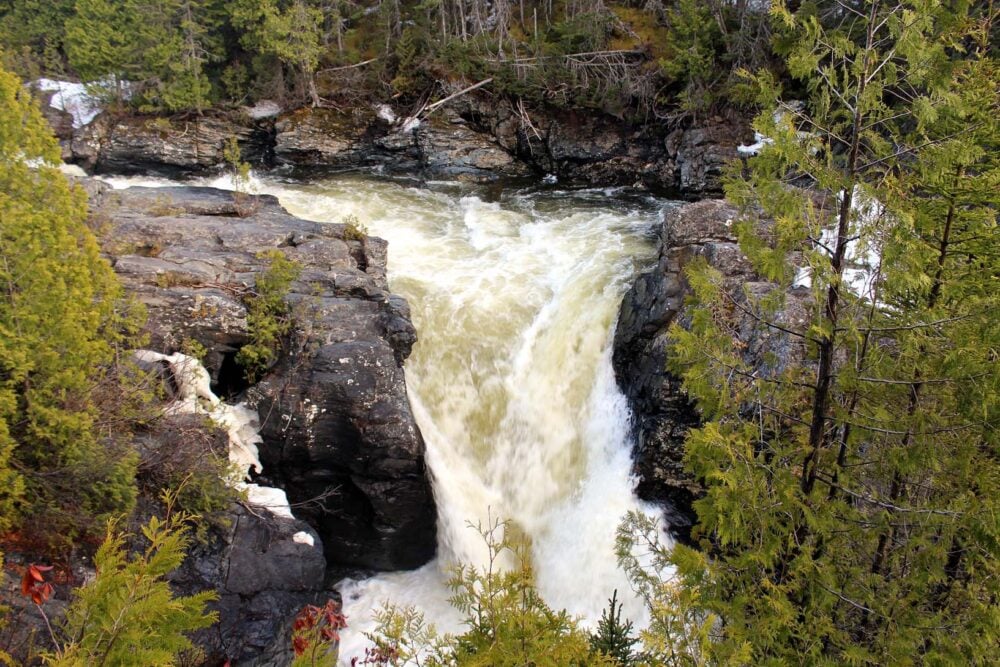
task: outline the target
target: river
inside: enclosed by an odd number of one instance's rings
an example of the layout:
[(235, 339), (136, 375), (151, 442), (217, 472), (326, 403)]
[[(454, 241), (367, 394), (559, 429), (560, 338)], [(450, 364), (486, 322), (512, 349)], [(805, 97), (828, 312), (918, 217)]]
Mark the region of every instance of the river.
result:
[[(409, 396), (427, 446), (427, 458), (438, 506), (438, 557), (422, 569), (343, 582), (341, 589), (350, 626), (342, 638), (342, 663), (364, 653), (364, 632), (372, 629), (371, 612), (386, 603), (416, 606), (443, 631), (461, 631), (460, 618), (448, 603), (447, 581), (454, 563), (483, 563), (487, 547), (474, 526), (498, 518), (510, 521), (529, 541), (537, 586), (551, 607), (567, 610), (592, 626), (616, 588), (625, 606), (624, 615), (643, 625), (646, 611), (633, 595), (613, 553), (615, 530), (622, 516), (631, 509), (655, 512), (634, 497), (630, 475), (629, 410), (615, 383), (611, 363), (611, 342), (619, 301), (637, 273), (655, 259), (654, 231), (664, 200), (623, 190), (561, 190), (554, 186), (531, 188), (484, 188), (449, 181), (419, 185), (361, 175), (340, 175), (300, 182), (275, 178), (253, 179), (258, 192), (276, 195), (289, 212), (310, 220), (339, 222), (352, 215), (371, 233), (389, 240), (389, 279), (392, 290), (408, 298), (419, 340), (405, 366)], [(116, 186), (169, 184), (155, 179), (109, 179)], [(227, 178), (202, 182), (228, 188)]]

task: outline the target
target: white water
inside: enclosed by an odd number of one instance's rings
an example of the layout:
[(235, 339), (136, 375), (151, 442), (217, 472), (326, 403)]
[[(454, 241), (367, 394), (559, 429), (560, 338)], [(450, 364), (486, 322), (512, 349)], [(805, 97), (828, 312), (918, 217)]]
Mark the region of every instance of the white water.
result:
[[(629, 416), (625, 400), (615, 385), (610, 360), (610, 343), (620, 298), (639, 269), (652, 259), (654, 248), (648, 232), (657, 217), (655, 202), (634, 200), (626, 204), (604, 191), (507, 193), (494, 203), (453, 183), (422, 189), (360, 176), (344, 176), (306, 185), (258, 181), (258, 191), (277, 195), (285, 207), (302, 218), (334, 222), (353, 214), (374, 234), (388, 239), (390, 287), (409, 300), (419, 339), (406, 366), (409, 396), (425, 439), (439, 513), (439, 558), (417, 571), (380, 575), (366, 580), (345, 582), (342, 589), (349, 625), (340, 649), (345, 663), (363, 653), (371, 612), (386, 602), (419, 607), (443, 631), (461, 631), (460, 619), (447, 603), (449, 569), (455, 562), (482, 563), (487, 549), (469, 523), (487, 523), (490, 516), (511, 520), (530, 540), (538, 588), (551, 606), (565, 609), (592, 625), (616, 588), (625, 604), (625, 615), (644, 626), (645, 612), (618, 568), (613, 551), (614, 532), (622, 516), (631, 509), (649, 510), (633, 497), (627, 431)], [(164, 183), (121, 179), (115, 185)], [(225, 178), (210, 183), (225, 188)]]

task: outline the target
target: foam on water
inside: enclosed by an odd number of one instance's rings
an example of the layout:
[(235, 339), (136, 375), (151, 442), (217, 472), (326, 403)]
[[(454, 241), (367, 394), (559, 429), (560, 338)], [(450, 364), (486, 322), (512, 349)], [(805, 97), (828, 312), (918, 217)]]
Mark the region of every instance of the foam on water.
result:
[[(475, 190), (452, 187), (421, 189), (361, 176), (343, 176), (306, 185), (265, 179), (256, 183), (260, 192), (276, 195), (293, 214), (313, 220), (337, 222), (352, 214), (373, 233), (389, 240), (389, 275), (392, 289), (408, 298), (419, 339), (406, 365), (408, 392), (426, 443), (439, 514), (439, 557), (419, 570), (345, 582), (342, 591), (350, 627), (343, 635), (341, 653), (344, 663), (364, 653), (364, 631), (372, 629), (371, 613), (387, 603), (418, 606), (441, 630), (460, 631), (460, 616), (449, 606), (446, 582), (453, 563), (483, 563), (487, 550), (477, 532), (467, 526), (498, 517), (511, 520), (529, 539), (538, 588), (549, 603), (594, 624), (615, 588), (625, 605), (625, 615), (642, 625), (646, 613), (619, 569), (613, 552), (615, 528), (627, 510), (654, 511), (634, 498), (628, 437), (629, 408), (615, 383), (611, 366), (611, 337), (620, 299), (638, 270), (654, 258), (649, 232), (656, 219), (657, 205), (639, 202), (628, 209), (617, 192), (510, 192), (488, 202)], [(113, 179), (116, 186), (157, 184), (149, 180)], [(216, 179), (211, 185), (228, 188), (227, 179)]]

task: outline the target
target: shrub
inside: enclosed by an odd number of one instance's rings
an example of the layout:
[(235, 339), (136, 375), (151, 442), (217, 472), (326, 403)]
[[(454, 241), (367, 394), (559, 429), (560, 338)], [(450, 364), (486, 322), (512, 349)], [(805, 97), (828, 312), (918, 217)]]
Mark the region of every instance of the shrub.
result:
[(169, 512), (173, 502), (168, 493), (166, 497), (168, 511), (166, 520), (152, 517), (141, 532), (149, 544), (142, 553), (129, 556), (125, 535), (117, 530), (113, 522), (109, 524), (107, 536), (93, 560), (98, 573), (92, 581), (76, 591), (63, 628), (68, 640), (47, 662), (55, 667), (88, 667), (92, 665), (171, 665), (180, 653), (194, 648), (186, 633), (210, 626), (216, 619), (215, 612), (206, 612), (206, 604), (216, 597), (212, 590), (188, 596), (174, 596), (166, 577), (182, 564), (189, 541), (185, 524), (196, 517)]
[[(468, 565), (458, 566), (449, 584), (453, 592), (450, 603), (464, 614), (468, 630), (459, 636), (439, 636), (433, 627), (426, 624), (422, 615), (411, 609), (389, 609), (380, 616), (377, 631), (369, 636), (375, 645), (361, 664), (376, 665), (404, 665), (414, 661), (430, 665), (473, 665), (503, 667), (534, 665), (538, 667), (609, 666), (616, 664), (611, 658), (591, 650), (587, 635), (566, 611), (553, 611), (542, 599), (535, 586), (528, 545), (524, 540), (511, 536), (509, 523), (494, 521), (485, 527), (477, 527), (488, 548), (488, 561), (484, 568)], [(509, 569), (502, 566), (507, 560), (513, 564)]]
[(68, 547), (75, 538), (103, 523), (103, 516), (129, 510), (135, 499), (134, 470), (136, 458), (111, 432), (113, 405), (98, 407), (94, 388), (106, 389), (116, 381), (109, 369), (138, 321), (125, 311), (122, 289), (86, 223), (86, 196), (59, 172), (60, 151), (36, 105), (14, 76), (0, 70), (0, 285), (5, 287), (0, 293), (0, 530), (12, 523), (55, 545)]
[(285, 300), (291, 285), (301, 273), (301, 265), (297, 262), (290, 260), (279, 250), (270, 250), (260, 256), (269, 262), (267, 268), (257, 275), (254, 289), (245, 300), (247, 308), (247, 324), (250, 341), (239, 350), (235, 360), (244, 368), (247, 379), (252, 383), (276, 361), (281, 339), (291, 331), (292, 321), (290, 310)]

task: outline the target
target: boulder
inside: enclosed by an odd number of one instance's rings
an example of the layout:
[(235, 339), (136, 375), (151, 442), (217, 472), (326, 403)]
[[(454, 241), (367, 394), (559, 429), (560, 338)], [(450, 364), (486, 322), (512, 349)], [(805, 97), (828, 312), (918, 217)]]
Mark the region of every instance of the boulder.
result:
[[(406, 302), (388, 291), (385, 271), (387, 243), (373, 236), (358, 240), (346, 234), (344, 225), (309, 222), (288, 215), (271, 196), (237, 200), (232, 193), (208, 188), (133, 188), (117, 191), (88, 180), (93, 216), (102, 229), (103, 247), (129, 293), (147, 306), (150, 347), (168, 353), (190, 348), (193, 341), (206, 348), (205, 362), (215, 392), (223, 397), (241, 394), (257, 408), (261, 420), (263, 484), (284, 488), (297, 515), (310, 523), (322, 539), (328, 565), (333, 568), (401, 569), (417, 567), (434, 557), (436, 509), (424, 462), (424, 445), (407, 399), (402, 365), (416, 339)], [(267, 264), (261, 253), (277, 249), (302, 266), (286, 298), (294, 313), (295, 329), (284, 343), (277, 363), (251, 388), (234, 357), (249, 340), (244, 299)]]
[(190, 594), (205, 590), (215, 590), (218, 598), (208, 606), (219, 614), (219, 621), (211, 627), (194, 633), (192, 638), (205, 653), (203, 664), (221, 664), (227, 660), (238, 666), (291, 664), (291, 625), (297, 612), (308, 604), (320, 605), (337, 594), (324, 589), (325, 561), (319, 537), (312, 528), (303, 522), (275, 516), (267, 511), (252, 511), (235, 505), (204, 540), (194, 542), (182, 566), (171, 575), (171, 586), (181, 594)]

